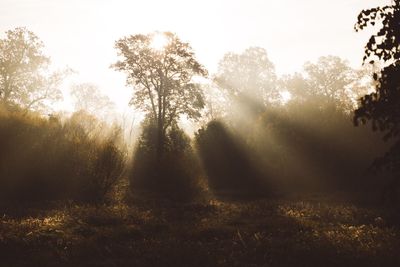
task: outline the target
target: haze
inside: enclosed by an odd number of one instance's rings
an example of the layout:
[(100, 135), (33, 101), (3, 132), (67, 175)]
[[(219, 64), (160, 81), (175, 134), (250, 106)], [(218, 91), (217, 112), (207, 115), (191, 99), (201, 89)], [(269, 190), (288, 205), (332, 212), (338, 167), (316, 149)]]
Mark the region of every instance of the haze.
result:
[(346, 266), (363, 267), (400, 266), (400, 0), (216, 0), (212, 1), (164, 0), (135, 1), (121, 0), (0, 0), (0, 266), (170, 266), (179, 267), (290, 266), (329, 267)]
[(130, 34), (151, 32), (156, 30), (173, 32), (192, 45), (199, 61), (212, 73), (217, 69), (217, 63), (227, 51), (241, 52), (251, 46), (259, 46), (265, 48), (271, 61), (275, 64), (278, 74), (290, 73), (300, 70), (305, 61), (314, 60), (323, 55), (335, 55), (349, 60), (353, 67), (360, 67), (363, 49), (370, 32), (356, 33), (353, 28), (358, 13), (363, 9), (384, 4), (391, 1), (377, 0), (366, 1), (356, 0), (321, 1), (317, 0), (289, 0), (271, 1), (253, 0), (187, 1), (179, 0), (167, 1), (87, 0), (83, 1), (73, 0), (43, 0), (39, 1), (19, 0), (1, 0), (0, 17), (0, 32), (20, 26), (25, 26), (37, 34), (44, 42), (47, 54), (51, 55), (54, 66), (59, 67), (69, 66), (79, 73), (73, 79), (83, 82), (95, 83), (116, 102), (120, 110), (126, 109), (132, 91), (125, 87), (124, 75), (111, 70), (108, 66), (115, 61), (116, 55), (114, 43), (117, 39)]

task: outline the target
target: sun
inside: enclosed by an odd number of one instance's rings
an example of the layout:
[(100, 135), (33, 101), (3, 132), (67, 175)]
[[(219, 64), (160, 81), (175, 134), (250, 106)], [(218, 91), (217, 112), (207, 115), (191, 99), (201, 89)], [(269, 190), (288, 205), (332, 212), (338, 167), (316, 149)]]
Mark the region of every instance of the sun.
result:
[(160, 51), (164, 49), (167, 45), (168, 44), (168, 40), (165, 34), (161, 33), (157, 33), (153, 35), (150, 45), (151, 48), (155, 50)]
[(291, 93), (287, 91), (282, 91), (284, 92), (280, 92), (280, 95), (282, 103), (285, 104), (291, 100), (292, 99), (292, 95)]

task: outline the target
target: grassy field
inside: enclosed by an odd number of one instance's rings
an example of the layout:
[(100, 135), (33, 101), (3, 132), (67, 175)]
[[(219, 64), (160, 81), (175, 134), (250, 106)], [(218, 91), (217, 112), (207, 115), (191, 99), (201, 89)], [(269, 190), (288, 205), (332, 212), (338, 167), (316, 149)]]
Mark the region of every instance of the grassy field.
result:
[(358, 206), (320, 198), (301, 199), (268, 199), (255, 201), (235, 202), (212, 200), (186, 204), (157, 200), (133, 200), (131, 204), (115, 204), (104, 206), (87, 206), (71, 204), (64, 206), (50, 205), (46, 208), (22, 207), (5, 212), (1, 215), (0, 226), (0, 266), (7, 266), (400, 266), (400, 229), (395, 222), (395, 218), (387, 211), (375, 208)]

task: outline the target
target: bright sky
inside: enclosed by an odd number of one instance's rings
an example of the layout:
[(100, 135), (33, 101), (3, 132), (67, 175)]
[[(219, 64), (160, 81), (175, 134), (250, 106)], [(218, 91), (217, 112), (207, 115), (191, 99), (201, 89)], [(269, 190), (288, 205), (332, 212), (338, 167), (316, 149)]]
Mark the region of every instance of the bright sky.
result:
[(217, 69), (217, 63), (227, 51), (240, 52), (250, 46), (260, 46), (266, 49), (279, 74), (290, 73), (300, 69), (306, 60), (315, 60), (320, 56), (332, 54), (348, 59), (353, 67), (360, 67), (364, 46), (371, 32), (355, 33), (353, 27), (359, 12), (363, 9), (389, 3), (389, 0), (232, 0), (90, 0), (0, 0), (0, 37), (7, 30), (20, 26), (25, 26), (39, 36), (45, 44), (47, 54), (51, 56), (53, 62), (57, 67), (68, 66), (79, 72), (75, 79), (85, 82), (95, 83), (125, 110), (132, 91), (126, 87), (124, 74), (116, 72), (108, 67), (117, 60), (114, 42), (118, 39), (129, 34), (146, 33), (157, 30), (175, 32), (181, 39), (190, 43), (195, 50), (198, 60), (206, 66), (211, 73)]

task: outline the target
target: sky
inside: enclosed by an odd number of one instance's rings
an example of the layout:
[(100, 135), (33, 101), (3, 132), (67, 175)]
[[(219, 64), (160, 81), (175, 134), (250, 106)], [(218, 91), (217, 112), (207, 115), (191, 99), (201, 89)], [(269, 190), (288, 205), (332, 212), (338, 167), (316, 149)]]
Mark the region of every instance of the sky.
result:
[(110, 65), (118, 60), (114, 45), (115, 41), (127, 35), (157, 31), (170, 31), (176, 33), (182, 40), (191, 44), (199, 61), (208, 69), (211, 74), (217, 70), (218, 62), (226, 52), (241, 52), (251, 46), (259, 46), (265, 48), (270, 60), (274, 63), (278, 74), (286, 74), (301, 70), (302, 65), (307, 61), (315, 61), (319, 56), (336, 55), (348, 60), (353, 67), (361, 67), (364, 46), (373, 29), (356, 34), (353, 27), (361, 9), (387, 4), (391, 0), (224, 0), (147, 0), (143, 1), (131, 0), (0, 0), (0, 38), (4, 38), (4, 31), (23, 25), (35, 33), (44, 42), (46, 54), (51, 57), (54, 69), (67, 66), (78, 72), (71, 78), (73, 82), (88, 82), (96, 84), (117, 103), (119, 110), (126, 109), (133, 89), (125, 86), (125, 75), (110, 69)]

